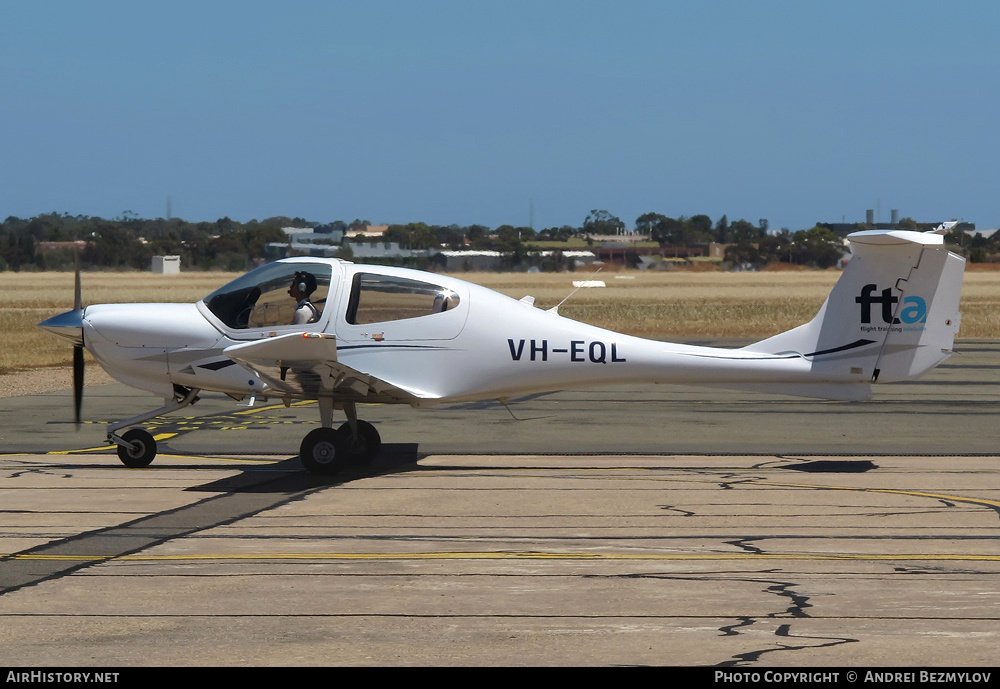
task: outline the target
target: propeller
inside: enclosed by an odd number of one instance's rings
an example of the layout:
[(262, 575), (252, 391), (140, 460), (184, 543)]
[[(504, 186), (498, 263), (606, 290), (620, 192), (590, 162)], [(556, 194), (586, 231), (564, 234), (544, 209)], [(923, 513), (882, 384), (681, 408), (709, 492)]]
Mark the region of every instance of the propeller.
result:
[(39, 328), (73, 344), (73, 377), (74, 411), (75, 422), (79, 425), (81, 421), (81, 410), (84, 381), (84, 348), (83, 319), (84, 309), (82, 305), (80, 268), (77, 263), (75, 279), (74, 309), (50, 318), (38, 324)]
[[(81, 327), (81, 344), (74, 344), (73, 355), (73, 381), (74, 403), (74, 416), (77, 427), (81, 422), (81, 411), (84, 382), (84, 354), (82, 340), (82, 325)], [(81, 312), (81, 323), (82, 321), (82, 301), (81, 278), (79, 263), (77, 263), (75, 273), (74, 300), (74, 312)]]

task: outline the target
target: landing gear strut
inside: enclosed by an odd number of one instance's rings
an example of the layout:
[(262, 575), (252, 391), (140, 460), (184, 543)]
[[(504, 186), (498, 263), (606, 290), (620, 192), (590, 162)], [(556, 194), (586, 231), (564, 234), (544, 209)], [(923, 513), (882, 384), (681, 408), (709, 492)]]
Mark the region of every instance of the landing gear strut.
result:
[[(322, 475), (333, 475), (349, 464), (364, 464), (374, 460), (381, 448), (381, 439), (377, 430), (371, 423), (357, 418), (356, 404), (352, 402), (343, 402), (343, 409), (348, 421), (333, 429), (333, 399), (320, 398), (319, 403), (322, 427), (312, 430), (302, 441), (299, 454), (304, 467), (311, 473)], [(108, 426), (108, 442), (117, 445), (117, 452), (122, 463), (131, 468), (142, 468), (148, 466), (156, 456), (157, 446), (155, 439), (149, 432), (140, 428), (132, 428), (119, 435), (118, 431), (129, 426), (184, 408), (197, 402), (200, 390), (176, 386), (174, 398), (155, 410)]]
[(108, 442), (116, 444), (119, 458), (129, 468), (142, 468), (148, 466), (156, 456), (157, 445), (152, 435), (143, 429), (131, 429), (120, 435), (116, 434), (118, 430), (191, 405), (198, 401), (197, 395), (200, 390), (174, 385), (174, 398), (156, 410), (122, 421), (108, 425)]

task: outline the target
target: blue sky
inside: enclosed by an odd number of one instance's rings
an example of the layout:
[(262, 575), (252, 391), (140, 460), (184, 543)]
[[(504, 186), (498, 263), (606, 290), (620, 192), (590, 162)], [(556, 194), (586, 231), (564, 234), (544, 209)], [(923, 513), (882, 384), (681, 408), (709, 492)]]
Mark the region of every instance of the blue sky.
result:
[(964, 219), (983, 229), (999, 226), (1000, 2), (793, 2), (487, 1), (215, 2), (56, 2), (8, 3), (0, 17), (0, 217), (58, 212), (114, 218), (128, 210), (144, 218), (171, 215), (193, 221), (297, 216), (319, 222), (360, 218), (383, 223), (579, 226), (591, 209), (606, 209), (630, 225), (644, 212), (768, 220), (771, 228), (805, 229), (820, 221), (863, 221), (866, 208), (888, 222), (891, 209), (920, 221)]

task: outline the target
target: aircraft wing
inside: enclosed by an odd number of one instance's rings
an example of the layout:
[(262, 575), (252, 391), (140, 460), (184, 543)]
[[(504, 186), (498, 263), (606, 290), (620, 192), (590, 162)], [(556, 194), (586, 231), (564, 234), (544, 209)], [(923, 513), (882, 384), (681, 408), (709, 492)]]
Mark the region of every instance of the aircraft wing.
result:
[(336, 339), (333, 335), (314, 333), (296, 333), (235, 345), (225, 348), (224, 354), (238, 363), (254, 371), (276, 393), (283, 396), (312, 399), (322, 396), (344, 401), (418, 404), (429, 398), (418, 391), (405, 389), (345, 365), (338, 361)]

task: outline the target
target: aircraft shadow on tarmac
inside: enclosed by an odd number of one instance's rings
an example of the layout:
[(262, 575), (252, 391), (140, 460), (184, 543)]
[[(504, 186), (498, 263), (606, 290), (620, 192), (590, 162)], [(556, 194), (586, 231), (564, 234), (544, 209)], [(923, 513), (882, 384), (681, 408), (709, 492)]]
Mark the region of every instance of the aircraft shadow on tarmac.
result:
[[(249, 468), (236, 475), (185, 489), (194, 492), (267, 493), (287, 493), (345, 484), (355, 480), (416, 470), (421, 456), (415, 443), (384, 444), (380, 455), (370, 463), (349, 465), (339, 473), (327, 476), (313, 474), (305, 471), (298, 456), (291, 457), (269, 466), (266, 472), (260, 471), (259, 467)], [(879, 468), (871, 460), (814, 460), (779, 467), (783, 469), (811, 473), (863, 473)]]
[(298, 455), (268, 466), (268, 471), (263, 472), (257, 467), (249, 468), (239, 474), (198, 486), (191, 487), (184, 490), (200, 492), (287, 493), (343, 484), (359, 479), (415, 470), (421, 456), (415, 443), (383, 444), (378, 458), (367, 463), (347, 465), (340, 473), (332, 475), (319, 475), (310, 473), (305, 470)]
[(814, 460), (791, 465), (781, 466), (778, 468), (789, 470), (812, 473), (863, 473), (879, 467), (870, 460)]
[[(232, 477), (185, 489), (213, 494), (181, 507), (157, 512), (131, 520), (39, 544), (3, 560), (0, 570), (0, 596), (22, 588), (69, 574), (116, 557), (140, 552), (173, 539), (242, 519), (297, 499), (308, 493), (362, 478), (415, 469), (419, 457), (416, 444), (387, 444), (378, 458), (368, 464), (348, 466), (337, 475), (324, 476), (307, 473), (297, 455), (267, 466), (247, 467)], [(88, 553), (86, 558), (80, 559), (79, 553)], [(191, 470), (190, 464), (177, 467)], [(107, 468), (104, 464), (93, 467)]]

